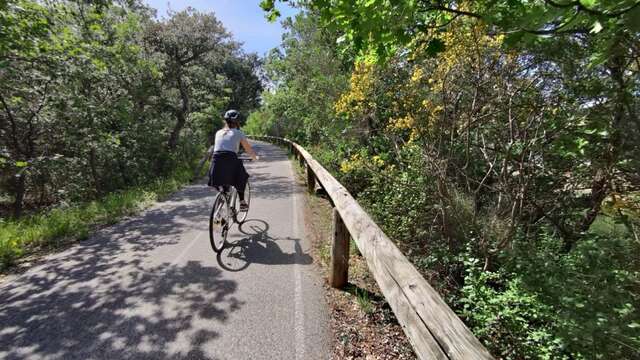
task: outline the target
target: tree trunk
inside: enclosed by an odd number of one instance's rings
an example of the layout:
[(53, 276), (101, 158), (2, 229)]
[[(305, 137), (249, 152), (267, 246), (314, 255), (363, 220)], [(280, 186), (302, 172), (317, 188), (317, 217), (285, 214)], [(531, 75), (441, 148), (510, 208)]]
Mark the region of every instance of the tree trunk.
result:
[[(613, 106), (612, 133), (610, 144), (611, 148), (610, 153), (611, 158), (607, 159), (610, 164), (614, 164), (619, 156), (624, 150), (626, 143), (625, 139), (629, 124), (625, 124), (626, 117), (625, 110), (627, 107), (627, 97), (626, 83), (624, 77), (624, 73), (626, 69), (625, 60), (623, 54), (618, 53), (612, 57), (608, 65), (612, 79), (616, 86), (613, 99), (614, 107)], [(619, 52), (623, 50), (617, 50)]]
[[(589, 207), (586, 212), (576, 224), (572, 236), (566, 237), (563, 244), (562, 253), (569, 253), (581, 237), (590, 227), (600, 213), (603, 201), (608, 197), (611, 189), (611, 178), (618, 160), (623, 156), (628, 142), (626, 141), (629, 119), (626, 112), (629, 97), (627, 92), (624, 74), (626, 67), (624, 54), (626, 50), (618, 46), (613, 49), (614, 54), (608, 64), (611, 78), (616, 86), (614, 90), (611, 126), (611, 136), (609, 141), (608, 150), (605, 154), (604, 165), (601, 169), (597, 169), (592, 180)], [(617, 42), (622, 44), (622, 38)]]
[(183, 128), (186, 123), (186, 118), (190, 111), (190, 101), (188, 91), (184, 82), (182, 76), (179, 71), (177, 77), (178, 88), (180, 92), (181, 100), (181, 107), (176, 110), (176, 123), (170, 135), (168, 143), (168, 147), (170, 151), (174, 151), (176, 149), (179, 137), (180, 132)]
[(21, 174), (22, 175), (15, 175), (13, 178), (13, 187), (15, 198), (13, 206), (13, 214), (15, 218), (20, 218), (22, 214), (23, 206), (25, 191), (25, 176)]
[(93, 179), (94, 187), (96, 193), (99, 197), (102, 193), (102, 189), (100, 183), (100, 181), (97, 169), (96, 151), (94, 147), (90, 148), (89, 158), (89, 162), (91, 173)]

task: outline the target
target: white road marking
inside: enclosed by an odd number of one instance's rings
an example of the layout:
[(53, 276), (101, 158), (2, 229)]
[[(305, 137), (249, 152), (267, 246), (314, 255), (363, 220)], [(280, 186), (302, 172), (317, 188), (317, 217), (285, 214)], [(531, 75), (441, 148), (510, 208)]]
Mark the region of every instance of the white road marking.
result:
[(196, 243), (205, 232), (198, 232), (198, 233), (191, 241), (181, 252), (170, 264), (170, 266), (176, 265), (190, 250)]
[[(294, 266), (295, 287), (294, 292), (295, 330), (295, 360), (301, 360), (306, 358), (305, 349), (304, 308), (303, 307), (304, 305), (302, 297), (302, 280), (300, 268), (301, 265), (296, 262), (295, 261)], [(292, 204), (293, 214), (292, 218), (293, 224), (293, 236), (295, 237), (300, 235), (299, 231), (298, 201), (297, 197), (298, 195), (295, 182), (296, 176), (293, 164), (290, 163), (291, 176), (293, 180), (292, 185)]]
[(173, 266), (175, 265), (184, 258), (184, 257), (196, 243), (200, 239), (203, 234), (207, 233), (208, 232), (198, 231), (197, 235), (193, 238), (189, 244), (185, 247), (183, 249), (171, 262), (169, 266)]

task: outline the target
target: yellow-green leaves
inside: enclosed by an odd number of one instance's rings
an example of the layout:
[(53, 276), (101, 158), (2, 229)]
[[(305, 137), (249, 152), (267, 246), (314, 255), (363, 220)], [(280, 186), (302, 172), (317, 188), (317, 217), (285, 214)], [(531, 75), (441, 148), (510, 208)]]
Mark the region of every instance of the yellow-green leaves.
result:
[[(352, 46), (361, 56), (384, 62), (399, 51), (408, 48), (416, 36), (428, 34), (437, 39), (436, 31), (446, 31), (456, 24), (451, 22), (455, 18), (475, 19), (485, 24), (492, 34), (508, 34), (508, 44), (515, 45), (535, 46), (536, 40), (564, 36), (568, 34), (588, 34), (609, 38), (627, 29), (638, 29), (640, 8), (634, 0), (613, 1), (581, 0), (572, 2), (564, 1), (513, 1), (509, 0), (487, 1), (467, 1), (447, 0), (443, 1), (409, 0), (388, 1), (378, 0), (337, 0), (333, 1), (321, 0), (308, 1), (308, 6), (319, 11), (326, 26), (344, 34), (343, 40), (349, 40), (349, 43), (341, 42), (341, 46)], [(270, 18), (277, 17), (276, 0), (264, 0), (261, 4)], [(431, 49), (434, 56), (441, 50), (435, 42)]]

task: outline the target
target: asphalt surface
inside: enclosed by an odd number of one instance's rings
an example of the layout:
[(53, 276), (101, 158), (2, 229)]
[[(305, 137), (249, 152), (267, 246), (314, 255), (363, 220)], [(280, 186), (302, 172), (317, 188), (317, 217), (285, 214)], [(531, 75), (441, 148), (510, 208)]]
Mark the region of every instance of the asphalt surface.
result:
[(217, 258), (210, 247), (207, 229), (209, 213), (214, 194), (203, 182), (189, 186), (137, 216), (97, 232), (94, 236), (62, 252), (49, 256), (39, 265), (22, 274), (6, 278), (0, 285), (0, 359), (325, 359), (329, 357), (328, 323), (321, 278), (310, 254), (310, 245), (305, 235), (301, 203), (304, 190), (295, 183), (292, 166), (283, 150), (263, 143), (253, 143), (262, 157), (258, 162), (246, 162), (252, 186), (251, 206), (247, 220), (241, 227), (234, 226), (228, 239), (233, 244)]

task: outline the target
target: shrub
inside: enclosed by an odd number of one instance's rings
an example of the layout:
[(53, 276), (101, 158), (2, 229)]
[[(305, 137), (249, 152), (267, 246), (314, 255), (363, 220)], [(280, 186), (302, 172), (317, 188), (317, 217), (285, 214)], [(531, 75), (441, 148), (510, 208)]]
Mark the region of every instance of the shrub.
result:
[(181, 166), (166, 179), (158, 179), (144, 186), (140, 186), (108, 194), (101, 199), (87, 203), (51, 209), (47, 214), (40, 214), (18, 220), (0, 220), (0, 269), (10, 267), (19, 258), (39, 247), (54, 247), (63, 241), (84, 239), (89, 235), (91, 227), (101, 224), (112, 224), (118, 221), (121, 217), (134, 214), (157, 200), (177, 190), (191, 178), (192, 172), (192, 166)]

